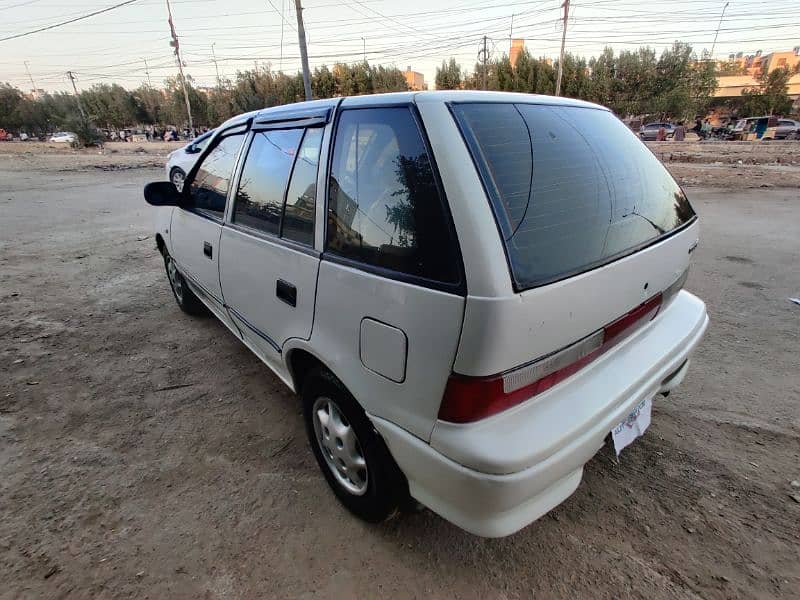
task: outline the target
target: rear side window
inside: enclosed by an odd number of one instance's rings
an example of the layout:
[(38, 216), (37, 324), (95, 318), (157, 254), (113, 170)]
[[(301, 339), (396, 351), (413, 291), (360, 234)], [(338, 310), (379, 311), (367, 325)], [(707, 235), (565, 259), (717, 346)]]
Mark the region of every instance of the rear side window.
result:
[(301, 129), (263, 131), (255, 133), (242, 170), (234, 207), (233, 222), (275, 235), (279, 233), (285, 191), (294, 159), (303, 133)]
[(452, 109), (487, 190), (505, 245), (516, 289), (528, 289), (580, 273), (635, 251), (693, 219), (695, 214), (681, 189), (658, 160), (621, 121), (608, 111), (590, 108), (519, 104), (453, 104)]
[(282, 227), (282, 237), (312, 246), (314, 242), (314, 231), (316, 188), (319, 157), (323, 132), (321, 128), (306, 130), (293, 170), (287, 194)]
[(190, 187), (191, 202), (193, 207), (221, 219), (223, 217), (230, 180), (238, 152), (244, 138), (244, 132), (222, 138), (221, 140), (205, 158), (199, 167)]
[(356, 109), (342, 111), (337, 128), (329, 186), (327, 248), (334, 254), (366, 264), (425, 279), (454, 284), (460, 282), (459, 262), (452, 232), (434, 177), (432, 164), (416, 122), (408, 107)]

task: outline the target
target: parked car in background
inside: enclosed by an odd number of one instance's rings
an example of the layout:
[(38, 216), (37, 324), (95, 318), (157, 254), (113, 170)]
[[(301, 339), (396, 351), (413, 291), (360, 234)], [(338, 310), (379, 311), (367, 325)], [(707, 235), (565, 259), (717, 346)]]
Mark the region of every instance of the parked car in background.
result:
[(581, 481), (584, 464), (612, 437), (617, 452), (648, 427), (653, 399), (678, 387), (708, 323), (704, 302), (682, 289), (699, 233), (697, 218), (684, 192), (659, 161), (616, 116), (604, 107), (572, 99), (496, 92), (434, 91), (337, 98), (280, 106), (235, 117), (217, 129), (178, 193), (170, 181), (148, 184), (145, 199), (157, 208), (155, 236), (178, 307), (192, 316), (211, 312), (302, 398), (303, 416), (312, 452), (334, 494), (353, 513), (373, 523), (384, 519), (412, 497), (468, 532), (491, 537), (507, 536), (542, 516), (573, 493)]
[(67, 143), (71, 144), (77, 142), (78, 138), (76, 134), (71, 132), (56, 132), (49, 138), (49, 142), (60, 143)]
[(778, 122), (775, 134), (775, 139), (800, 139), (800, 121), (788, 119), (779, 119)]
[(178, 191), (182, 190), (184, 179), (209, 141), (215, 130), (213, 129), (197, 137), (187, 145), (172, 152), (168, 156), (167, 161), (165, 166), (168, 179), (171, 181)]
[(655, 141), (659, 130), (662, 126), (665, 130), (667, 140), (668, 139), (674, 136), (674, 127), (671, 123), (661, 122), (651, 123), (642, 126), (639, 131), (639, 135), (642, 140), (649, 141)]

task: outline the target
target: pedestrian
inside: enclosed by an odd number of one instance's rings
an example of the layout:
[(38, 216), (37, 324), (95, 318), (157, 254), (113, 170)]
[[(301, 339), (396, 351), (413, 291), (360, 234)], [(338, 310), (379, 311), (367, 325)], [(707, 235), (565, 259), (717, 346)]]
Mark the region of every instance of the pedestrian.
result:
[(673, 141), (685, 141), (686, 130), (683, 121), (679, 121), (677, 125), (674, 130)]
[(702, 139), (706, 139), (710, 136), (712, 131), (712, 127), (708, 119), (705, 119), (701, 127)]
[(661, 124), (658, 129), (656, 137), (656, 141), (665, 141), (666, 139), (666, 130), (663, 124)]

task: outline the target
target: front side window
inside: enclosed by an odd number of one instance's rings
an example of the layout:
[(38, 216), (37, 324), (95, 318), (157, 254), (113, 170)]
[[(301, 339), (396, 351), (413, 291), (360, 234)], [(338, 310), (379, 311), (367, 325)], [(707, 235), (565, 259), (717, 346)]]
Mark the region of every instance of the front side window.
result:
[(235, 200), (233, 222), (251, 228), (275, 235), (279, 234), (285, 192), (290, 173), (303, 131), (299, 129), (273, 130), (256, 132), (244, 163)]
[(392, 108), (354, 109), (342, 111), (337, 128), (329, 187), (327, 249), (337, 255), (369, 265), (439, 282), (458, 283), (460, 274), (457, 252), (445, 210), (435, 182), (431, 161), (417, 125), (408, 107)]
[(244, 138), (245, 133), (239, 133), (222, 138), (218, 144), (205, 158), (199, 167), (190, 187), (189, 194), (191, 207), (220, 219), (223, 217), (229, 185), (238, 152)]

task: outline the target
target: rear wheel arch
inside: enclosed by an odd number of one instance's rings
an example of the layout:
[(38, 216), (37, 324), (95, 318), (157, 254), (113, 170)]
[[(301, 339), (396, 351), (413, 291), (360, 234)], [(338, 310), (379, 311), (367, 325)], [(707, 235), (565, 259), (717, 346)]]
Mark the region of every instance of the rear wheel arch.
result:
[(159, 252), (160, 252), (162, 256), (166, 253), (166, 243), (164, 239), (160, 233), (157, 233), (155, 237), (157, 248)]
[(288, 367), (296, 393), (300, 394), (308, 375), (318, 368), (323, 368), (335, 375), (332, 370), (316, 355), (304, 348), (293, 348), (287, 351), (286, 363)]

